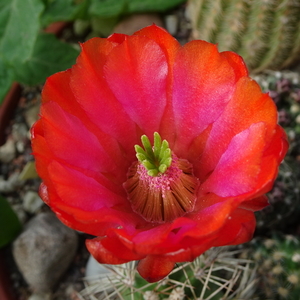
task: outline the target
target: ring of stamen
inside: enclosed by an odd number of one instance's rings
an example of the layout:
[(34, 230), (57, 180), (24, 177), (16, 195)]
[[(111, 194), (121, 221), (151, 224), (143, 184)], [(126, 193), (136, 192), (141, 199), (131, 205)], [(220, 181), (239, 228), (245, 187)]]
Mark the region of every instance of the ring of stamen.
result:
[(128, 172), (128, 178), (124, 185), (128, 195), (128, 198), (134, 211), (142, 216), (146, 221), (158, 223), (170, 222), (179, 217), (193, 210), (195, 205), (198, 180), (193, 174), (192, 166), (187, 160), (178, 158), (173, 153), (170, 166), (166, 169), (164, 173), (159, 172), (156, 176), (149, 175), (149, 171), (141, 161), (133, 163)]

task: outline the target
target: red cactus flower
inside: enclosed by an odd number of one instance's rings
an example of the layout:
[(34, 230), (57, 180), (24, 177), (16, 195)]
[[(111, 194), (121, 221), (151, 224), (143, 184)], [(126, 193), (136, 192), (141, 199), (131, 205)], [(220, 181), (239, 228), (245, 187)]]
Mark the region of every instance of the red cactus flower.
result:
[(262, 93), (257, 83), (248, 77), (248, 72), (243, 61), (237, 54), (230, 52), (218, 53), (217, 46), (203, 41), (193, 41), (182, 46), (164, 30), (154, 25), (137, 32), (131, 36), (116, 33), (106, 39), (94, 38), (81, 45), (82, 51), (75, 65), (67, 71), (58, 73), (48, 78), (42, 93), (41, 117), (32, 129), (32, 143), (37, 170), (43, 181), (40, 188), (41, 197), (65, 224), (75, 229), (97, 237), (86, 242), (87, 248), (100, 263), (117, 264), (137, 260), (139, 274), (150, 282), (160, 280), (170, 272), (176, 262), (191, 261), (211, 247), (244, 243), (251, 239), (255, 226), (254, 212), (268, 205), (264, 194), (270, 190), (278, 172), (278, 166), (287, 151), (288, 146), (285, 133), (277, 124), (276, 106), (268, 95)]

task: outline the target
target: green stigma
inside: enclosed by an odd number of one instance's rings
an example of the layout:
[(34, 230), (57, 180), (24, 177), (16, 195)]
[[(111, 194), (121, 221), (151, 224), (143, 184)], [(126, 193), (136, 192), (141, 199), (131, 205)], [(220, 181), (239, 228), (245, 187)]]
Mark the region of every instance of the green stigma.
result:
[(136, 155), (137, 158), (141, 163), (148, 171), (148, 175), (153, 177), (166, 172), (166, 171), (172, 162), (171, 151), (169, 147), (169, 143), (165, 140), (161, 141), (161, 137), (160, 137), (159, 133), (155, 132), (154, 135), (154, 146), (152, 147), (150, 142), (147, 136), (145, 135), (142, 136), (141, 139), (144, 149), (140, 145), (135, 145)]

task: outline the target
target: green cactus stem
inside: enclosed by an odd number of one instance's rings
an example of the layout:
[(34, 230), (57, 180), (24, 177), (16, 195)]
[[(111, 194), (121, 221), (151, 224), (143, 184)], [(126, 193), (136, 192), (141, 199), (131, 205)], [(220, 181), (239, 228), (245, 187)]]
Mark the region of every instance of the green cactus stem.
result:
[(266, 69), (281, 69), (291, 65), (299, 59), (300, 51), (300, 0), (254, 0), (250, 1), (240, 0), (188, 0), (187, 12), (192, 24), (192, 38), (201, 39), (217, 44), (220, 51), (234, 51), (241, 55), (252, 72), (259, 72)]

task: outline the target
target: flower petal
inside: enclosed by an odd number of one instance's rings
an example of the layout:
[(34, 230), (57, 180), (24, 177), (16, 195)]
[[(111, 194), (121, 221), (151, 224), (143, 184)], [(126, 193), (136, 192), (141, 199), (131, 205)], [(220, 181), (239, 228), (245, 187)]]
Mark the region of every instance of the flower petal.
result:
[(115, 47), (108, 56), (107, 61), (104, 67), (104, 75), (108, 85), (113, 94), (122, 105), (125, 111), (141, 130), (144, 133), (148, 136), (152, 136), (154, 131), (158, 131), (166, 105), (166, 81), (168, 70), (168, 66), (165, 55), (159, 45), (152, 40), (141, 36), (132, 36), (125, 39), (123, 43)]
[[(123, 227), (130, 231), (134, 231), (139, 225), (143, 224), (143, 220), (138, 216), (133, 214), (122, 207), (118, 209), (119, 208), (103, 208), (99, 210), (95, 211), (84, 211), (79, 208), (69, 206), (64, 203), (59, 199), (56, 199), (52, 197), (52, 201), (50, 202), (52, 210), (53, 210), (61, 221), (68, 226), (76, 230), (80, 231), (96, 236), (106, 236), (107, 230), (111, 230), (113, 228)], [(46, 198), (41, 195), (42, 199)]]
[[(96, 136), (89, 130), (85, 126), (81, 120), (62, 110), (59, 105), (54, 102), (50, 102), (42, 106), (41, 111), (45, 138), (54, 156), (58, 159), (60, 159), (73, 166), (77, 166), (83, 169), (90, 170), (94, 170), (98, 172), (110, 172), (118, 177), (118, 167), (99, 142)], [(78, 135), (80, 135), (80, 139), (78, 139)], [(57, 138), (62, 136), (65, 138)], [(124, 180), (127, 177), (123, 177)]]
[(252, 125), (246, 130), (236, 135), (231, 141), (227, 149), (220, 159), (217, 166), (207, 180), (202, 184), (201, 188), (204, 193), (212, 192), (222, 197), (236, 196), (247, 193), (255, 187), (256, 183), (256, 178), (260, 171), (260, 167), (262, 152), (256, 150), (259, 149), (263, 149), (265, 144), (265, 127), (264, 123), (257, 123)]
[[(250, 127), (253, 124), (263, 122), (266, 128), (265, 145), (268, 145), (273, 137), (276, 126), (277, 118), (276, 107), (271, 98), (267, 95), (262, 93), (259, 85), (249, 78), (243, 77), (237, 82), (234, 94), (226, 107), (218, 119), (213, 125), (203, 153), (199, 153), (199, 159), (194, 161), (194, 171), (196, 175), (200, 180), (204, 180), (215, 168), (221, 157), (227, 149), (229, 144), (234, 136)], [(261, 148), (260, 151), (264, 151), (265, 147)]]
[(108, 86), (104, 73), (104, 67), (107, 61), (109, 55), (117, 45), (105, 39), (98, 38), (94, 38), (81, 45), (82, 51), (77, 60), (77, 64), (73, 66), (70, 82), (71, 87), (76, 99), (82, 108), (86, 113), (88, 118), (101, 130), (115, 139), (120, 143), (125, 153), (131, 161), (135, 158), (133, 145), (139, 141), (136, 135), (136, 126), (124, 109), (121, 103), (116, 98)]
[(249, 74), (246, 65), (242, 57), (235, 53), (230, 51), (224, 51), (226, 52), (221, 52), (220, 55), (227, 60), (230, 65), (233, 69), (235, 74), (236, 79), (236, 83), (241, 77), (248, 76)]
[(50, 179), (53, 182), (56, 192), (60, 198), (71, 206), (77, 207), (83, 210), (92, 211), (98, 210), (105, 207), (111, 207), (115, 205), (122, 204), (126, 201), (125, 195), (118, 195), (101, 185), (93, 178), (87, 176), (83, 173), (74, 169), (68, 167), (53, 160), (48, 167)]
[(158, 44), (164, 53), (168, 64), (168, 72), (167, 77), (166, 94), (167, 98), (166, 106), (161, 122), (159, 130), (160, 135), (169, 142), (170, 145), (173, 146), (176, 136), (174, 131), (175, 123), (173, 111), (172, 106), (172, 89), (174, 76), (173, 75), (173, 68), (176, 55), (179, 50), (181, 46), (177, 40), (173, 37), (165, 30), (155, 25), (151, 25), (142, 29), (133, 35), (143, 36), (153, 40)]
[[(86, 240), (86, 245), (88, 250), (99, 263), (112, 264), (120, 264), (128, 262), (134, 260), (138, 260), (143, 259), (143, 256), (136, 255), (131, 251), (126, 248), (117, 238), (110, 237), (109, 239), (104, 237), (99, 237), (101, 238), (97, 238), (90, 240)], [(111, 248), (115, 251), (110, 251)]]
[(236, 209), (228, 218), (226, 223), (219, 232), (213, 246), (236, 245), (247, 242), (253, 237), (254, 232), (256, 223), (254, 213), (250, 211), (242, 209)]
[(203, 245), (203, 242), (213, 239), (218, 232), (227, 220), (230, 215), (238, 206), (239, 202), (234, 199), (230, 199), (230, 200), (217, 203), (200, 211), (188, 214), (187, 217), (182, 217), (175, 220), (171, 223), (163, 224), (159, 226), (138, 232), (131, 239), (133, 244), (132, 248), (138, 253), (143, 254), (152, 253), (150, 254), (161, 255), (167, 253), (192, 248), (194, 244), (196, 247)]
[(149, 282), (155, 282), (160, 280), (167, 276), (170, 273), (174, 267), (175, 263), (164, 257), (160, 256), (148, 255), (147, 257), (141, 260), (138, 264), (137, 269), (140, 275)]
[[(48, 78), (43, 90), (42, 95), (43, 102), (45, 106), (50, 104), (47, 102), (55, 103), (56, 105), (55, 110), (61, 108), (62, 112), (66, 117), (69, 116), (72, 120), (78, 119), (77, 124), (84, 124), (83, 130), (91, 132), (89, 134), (97, 137), (98, 141), (101, 145), (101, 147), (109, 156), (119, 168), (119, 170), (126, 169), (130, 164), (124, 155), (119, 143), (111, 136), (103, 133), (101, 129), (91, 121), (91, 119), (82, 108), (82, 107), (77, 101), (70, 86), (70, 82), (72, 73), (72, 69), (55, 74)], [(59, 124), (66, 130), (68, 124), (61, 120)], [(75, 134), (80, 141), (80, 128), (75, 128), (78, 130)], [(89, 99), (83, 98), (88, 102), (89, 102)], [(68, 121), (68, 117), (64, 121)], [(110, 171), (114, 170), (110, 167)], [(124, 176), (126, 172), (122, 175)]]
[(269, 204), (267, 196), (264, 195), (247, 201), (245, 201), (238, 207), (245, 209), (253, 211), (258, 211), (268, 206)]
[(216, 121), (223, 111), (233, 94), (236, 80), (234, 71), (226, 59), (221, 56), (215, 45), (202, 41), (192, 41), (181, 48), (176, 57), (174, 68), (173, 106), (176, 123), (176, 145), (174, 150), (177, 156), (186, 157), (190, 145), (194, 138), (204, 131), (212, 122)]

